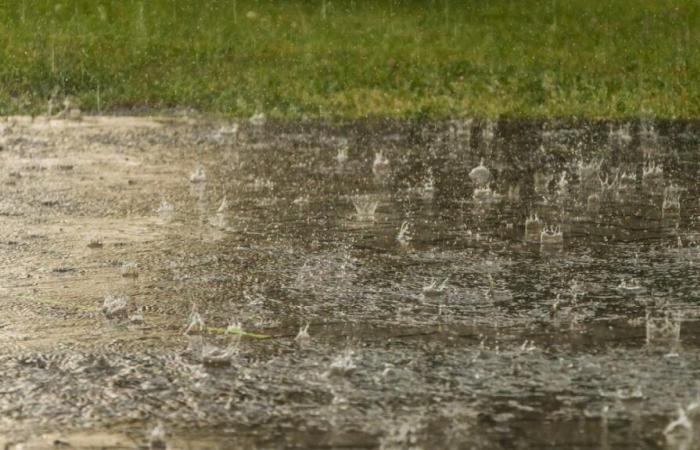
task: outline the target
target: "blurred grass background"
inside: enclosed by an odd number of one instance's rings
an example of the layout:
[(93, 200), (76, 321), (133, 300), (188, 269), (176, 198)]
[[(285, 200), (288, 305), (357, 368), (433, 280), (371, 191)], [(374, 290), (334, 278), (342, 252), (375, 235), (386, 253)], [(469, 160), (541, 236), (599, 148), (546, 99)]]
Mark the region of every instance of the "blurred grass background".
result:
[(700, 3), (696, 0), (443, 0), (424, 1), (338, 0), (277, 1), (265, 0), (5, 0), (0, 5), (0, 113), (44, 113), (51, 94), (74, 96), (83, 110), (107, 112), (134, 111), (160, 112), (189, 107), (205, 113), (247, 117), (258, 111), (280, 118), (390, 116), (552, 116), (619, 117), (643, 115), (690, 117), (700, 114)]

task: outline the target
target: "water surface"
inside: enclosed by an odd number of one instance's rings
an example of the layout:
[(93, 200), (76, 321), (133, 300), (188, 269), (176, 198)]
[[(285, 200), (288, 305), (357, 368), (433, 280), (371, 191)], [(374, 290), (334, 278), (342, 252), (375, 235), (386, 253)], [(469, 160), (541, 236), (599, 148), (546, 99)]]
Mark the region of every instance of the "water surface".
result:
[[(2, 176), (0, 204), (2, 297), (0, 427), (9, 445), (51, 446), (57, 440), (77, 447), (146, 445), (151, 428), (162, 421), (171, 446), (195, 448), (248, 447), (551, 449), (616, 448), (693, 448), (694, 430), (664, 434), (664, 428), (697, 398), (700, 369), (698, 195), (700, 123), (640, 121), (617, 123), (458, 120), (426, 123), (380, 121), (254, 125), (168, 119), (92, 118), (77, 121), (13, 118), (0, 126)], [(102, 308), (106, 295), (129, 297), (125, 310), (106, 317)], [(483, 161), (492, 176), (487, 185), (477, 186), (468, 174)], [(204, 332), (184, 334), (194, 308), (205, 323)], [(221, 365), (206, 356), (209, 346), (232, 349)], [(540, 243), (542, 227), (561, 232), (561, 236)], [(309, 339), (296, 339), (299, 329), (308, 325)]]

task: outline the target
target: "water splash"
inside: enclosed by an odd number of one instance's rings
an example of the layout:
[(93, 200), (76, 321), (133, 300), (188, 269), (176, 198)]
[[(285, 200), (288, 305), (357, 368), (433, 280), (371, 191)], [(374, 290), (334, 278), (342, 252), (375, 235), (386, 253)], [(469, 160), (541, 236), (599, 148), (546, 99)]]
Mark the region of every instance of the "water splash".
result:
[(267, 121), (267, 119), (266, 115), (262, 112), (257, 112), (248, 119), (249, 122), (252, 126), (257, 127), (261, 127), (265, 125)]
[(663, 185), (664, 173), (663, 166), (660, 164), (656, 164), (653, 160), (652, 162), (647, 163), (643, 169), (642, 183), (644, 187), (652, 191), (658, 189)]
[(405, 246), (409, 244), (412, 239), (410, 232), (410, 226), (408, 222), (404, 221), (401, 226), (396, 239), (400, 245)]
[(201, 361), (204, 366), (223, 366), (232, 364), (232, 360), (238, 353), (238, 347), (234, 345), (229, 345), (225, 347), (221, 347), (207, 343), (203, 343), (201, 350)]
[(487, 119), (482, 130), (482, 138), (484, 142), (487, 149), (491, 147), (496, 135), (496, 127), (497, 125), (495, 121), (491, 119)]
[(375, 218), (375, 214), (378, 207), (379, 203), (373, 196), (367, 195), (357, 195), (352, 198), (352, 203), (355, 208), (356, 212), (356, 216), (358, 220), (362, 220), (373, 221)]
[(567, 177), (567, 173), (563, 171), (557, 183), (557, 195), (560, 197), (567, 197), (568, 195), (568, 189), (569, 183)]
[(382, 176), (387, 174), (390, 169), (390, 161), (385, 157), (381, 151), (380, 151), (375, 154), (375, 160), (374, 158), (372, 169), (374, 174)]
[(534, 175), (534, 189), (536, 194), (541, 195), (546, 194), (549, 189), (549, 185), (552, 180), (554, 176), (543, 172), (537, 171)]
[(682, 189), (676, 185), (672, 184), (664, 189), (664, 197), (662, 205), (662, 218), (678, 218), (680, 215), (680, 200)]
[(133, 313), (128, 316), (128, 318), (129, 322), (133, 325), (143, 325), (145, 322), (145, 320), (142, 307), (138, 307)]
[(601, 198), (600, 194), (596, 193), (592, 193), (587, 197), (586, 202), (587, 211), (592, 214), (596, 214), (600, 211), (601, 205)]
[(311, 338), (308, 332), (309, 324), (305, 324), (307, 325), (300, 327), (299, 331), (295, 338), (295, 342), (299, 347), (304, 348), (308, 346), (311, 342)]
[(680, 340), (682, 324), (682, 317), (679, 315), (674, 315), (668, 311), (664, 312), (661, 317), (652, 317), (651, 311), (647, 311), (646, 316), (646, 342), (648, 346), (669, 345), (674, 349), (680, 344)]
[(104, 244), (103, 240), (101, 238), (93, 236), (88, 239), (87, 247), (93, 249), (99, 249), (103, 248)]
[(525, 233), (524, 238), (526, 242), (535, 243), (539, 243), (541, 240), (541, 235), (543, 231), (543, 222), (538, 218), (537, 214), (533, 214), (526, 218), (525, 225)]
[(541, 245), (545, 246), (558, 245), (562, 245), (564, 240), (563, 239), (563, 233), (559, 226), (545, 226), (542, 230), (540, 234), (540, 241)]
[(638, 279), (634, 278), (629, 278), (627, 279), (622, 279), (620, 283), (617, 287), (618, 292), (622, 293), (624, 295), (637, 295), (645, 292), (646, 290), (640, 283)]
[(339, 141), (339, 145), (337, 151), (336, 158), (335, 156), (336, 161), (339, 165), (343, 165), (348, 161), (349, 157), (349, 149), (348, 140), (343, 138)]
[(274, 188), (275, 183), (271, 180), (259, 177), (256, 177), (253, 182), (252, 186), (253, 190), (257, 192), (265, 190), (270, 190)]
[(138, 278), (139, 274), (139, 267), (137, 263), (133, 262), (125, 262), (121, 267), (121, 273), (122, 277), (134, 279)]
[(164, 198), (161, 202), (159, 206), (156, 210), (157, 215), (163, 220), (167, 221), (171, 220), (174, 216), (175, 212), (175, 208), (173, 204), (169, 202)]
[(684, 407), (679, 405), (677, 409), (677, 417), (673, 420), (664, 428), (663, 433), (666, 438), (669, 448), (676, 450), (690, 450), (698, 446), (692, 444), (698, 437), (695, 430), (695, 424), (700, 416), (700, 398), (697, 398)]
[(520, 190), (520, 185), (516, 185), (514, 186), (509, 186), (508, 189), (507, 195), (507, 199), (512, 202), (517, 202), (519, 201), (521, 197)]
[[(229, 221), (226, 214), (217, 212), (214, 216), (209, 219), (209, 224), (213, 227), (219, 230), (229, 230)], [(219, 235), (212, 235), (215, 239), (219, 239), (223, 236)]]
[(608, 133), (608, 143), (612, 148), (619, 147), (624, 147), (630, 144), (632, 139), (631, 130), (631, 123), (625, 123), (620, 125), (616, 129), (612, 123), (608, 125), (609, 130)]
[(310, 201), (310, 197), (307, 195), (302, 195), (300, 196), (295, 198), (292, 202), (292, 204), (299, 206), (308, 204)]
[(424, 448), (418, 445), (420, 434), (424, 432), (423, 420), (420, 416), (406, 418), (400, 421), (391, 421), (383, 426), (383, 434), (380, 440), (379, 450), (398, 450), (402, 449), (417, 450)]
[[(62, 119), (77, 120), (82, 120), (82, 112), (76, 102), (75, 99), (70, 96), (66, 96), (63, 101), (63, 109), (55, 114), (53, 117)], [(48, 107), (51, 108), (51, 105)]]
[(474, 202), (481, 204), (491, 203), (500, 200), (502, 196), (498, 193), (494, 191), (489, 187), (478, 187), (474, 189), (472, 196)]
[(239, 124), (235, 122), (228, 126), (223, 125), (216, 131), (211, 135), (211, 140), (219, 145), (224, 144), (229, 144), (234, 142), (238, 139), (239, 135)]
[(629, 192), (633, 190), (636, 186), (637, 181), (637, 177), (636, 173), (624, 171), (620, 173), (619, 182), (619, 191)]
[(206, 182), (207, 178), (205, 170), (203, 166), (202, 165), (198, 165), (195, 169), (190, 175), (188, 180), (192, 183), (202, 183)]
[(594, 183), (599, 177), (601, 172), (602, 162), (601, 160), (593, 160), (587, 163), (579, 159), (576, 163), (576, 171), (582, 186), (589, 186)]
[(339, 355), (334, 358), (329, 367), (329, 370), (325, 376), (344, 377), (351, 375), (357, 368), (354, 359), (355, 353), (351, 349), (347, 349)]
[(432, 199), (434, 194), (435, 188), (435, 181), (433, 173), (432, 168), (428, 168), (427, 174), (420, 189), (420, 193), (422, 197), (428, 199)]
[(659, 151), (659, 136), (654, 123), (649, 120), (642, 121), (639, 133), (640, 147), (643, 155), (647, 158), (654, 156)]
[(614, 201), (618, 199), (619, 195), (619, 172), (615, 172), (615, 175), (611, 178), (609, 174), (605, 174), (605, 178), (599, 175), (600, 189), (600, 195), (602, 199), (610, 201)]
[(149, 450), (166, 450), (167, 446), (166, 435), (165, 429), (163, 423), (159, 421), (149, 434)]
[(125, 295), (117, 295), (109, 294), (104, 297), (102, 311), (106, 318), (111, 319), (126, 319), (128, 315), (129, 297)]
[(204, 333), (206, 330), (206, 326), (204, 321), (198, 310), (197, 305), (193, 303), (192, 306), (191, 311), (188, 318), (188, 322), (183, 334), (187, 335), (198, 334)]
[(424, 297), (437, 297), (441, 296), (445, 293), (449, 279), (447, 276), (439, 285), (437, 280), (433, 280), (430, 284), (427, 285), (422, 288), (422, 293)]

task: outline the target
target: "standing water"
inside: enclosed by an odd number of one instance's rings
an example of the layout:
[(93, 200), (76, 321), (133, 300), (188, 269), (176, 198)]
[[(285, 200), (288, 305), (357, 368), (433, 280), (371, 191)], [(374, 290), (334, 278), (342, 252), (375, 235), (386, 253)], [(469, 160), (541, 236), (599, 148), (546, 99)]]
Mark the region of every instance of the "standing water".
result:
[(386, 448), (695, 449), (700, 428), (697, 379), (700, 372), (699, 169), (700, 124), (694, 122), (542, 124), (516, 121), (412, 122), (355, 122), (337, 126), (280, 124), (258, 115), (245, 124), (195, 123), (169, 119), (89, 118), (80, 121), (11, 119), (3, 130), (2, 236), (2, 385), (3, 437), (7, 445), (97, 447), (210, 448), (220, 446), (251, 448)]

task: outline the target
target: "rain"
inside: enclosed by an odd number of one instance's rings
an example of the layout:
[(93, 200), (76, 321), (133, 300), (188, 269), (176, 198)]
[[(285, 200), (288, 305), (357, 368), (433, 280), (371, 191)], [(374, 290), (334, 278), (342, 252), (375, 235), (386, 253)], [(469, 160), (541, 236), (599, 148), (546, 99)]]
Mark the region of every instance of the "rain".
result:
[[(0, 11), (16, 22), (0, 35), (6, 59), (0, 72), (0, 312), (0, 442), (7, 448), (170, 448), (565, 449), (695, 449), (700, 445), (700, 183), (700, 121), (683, 96), (656, 103), (659, 92), (590, 100), (581, 95), (605, 77), (582, 70), (574, 79), (548, 69), (513, 92), (517, 67), (535, 70), (502, 47), (503, 69), (489, 55), (462, 61), (453, 47), (485, 19), (493, 27), (542, 42), (562, 33), (557, 17), (574, 27), (570, 7), (544, 1), (546, 29), (535, 36), (525, 30), (524, 7), (428, 2), (424, 8), (404, 2), (294, 2), (212, 1), (202, 2), (202, 11), (176, 1), (170, 9), (153, 2), (18, 2)], [(691, 50), (683, 27), (677, 36), (676, 77), (688, 77)], [(128, 80), (128, 64), (110, 81), (110, 57), (123, 64), (121, 50), (143, 71), (143, 84)], [(33, 22), (48, 27), (42, 45), (7, 38), (28, 35)], [(359, 77), (334, 51), (375, 68)], [(616, 25), (606, 8), (591, 6), (586, 17)], [(472, 45), (493, 48), (498, 37), (477, 34)], [(429, 66), (430, 48), (456, 65)], [(195, 32), (196, 39), (168, 42), (174, 30)], [(410, 55), (394, 46), (418, 32)], [(362, 46), (393, 57), (379, 65)], [(217, 71), (238, 89), (207, 78)], [(645, 43), (661, 24), (646, 22)], [(149, 66), (160, 56), (170, 72)], [(107, 32), (118, 33), (112, 48), (103, 39)], [(379, 33), (360, 37), (350, 25)], [(463, 78), (482, 83), (477, 95)], [(71, 27), (68, 37), (59, 33), (59, 24)], [(455, 79), (436, 82), (444, 71)]]

